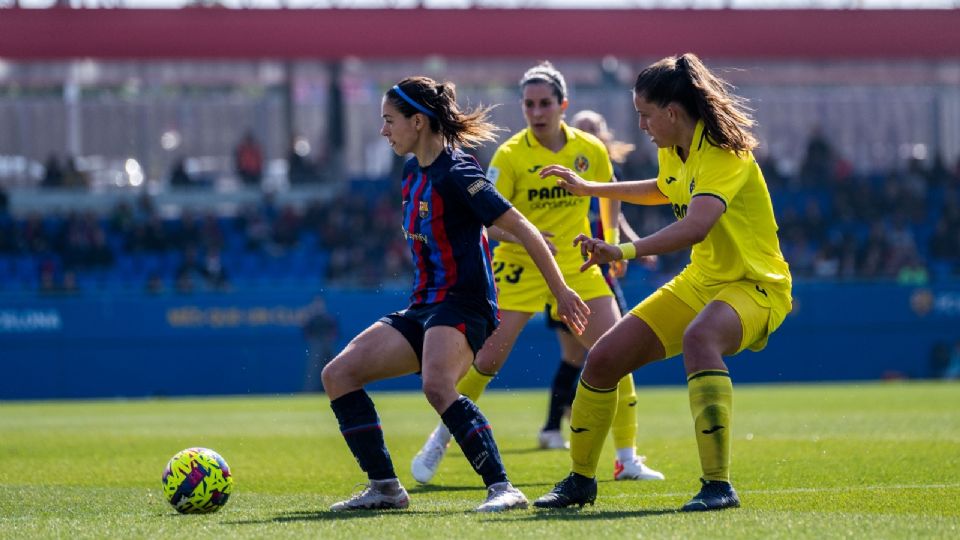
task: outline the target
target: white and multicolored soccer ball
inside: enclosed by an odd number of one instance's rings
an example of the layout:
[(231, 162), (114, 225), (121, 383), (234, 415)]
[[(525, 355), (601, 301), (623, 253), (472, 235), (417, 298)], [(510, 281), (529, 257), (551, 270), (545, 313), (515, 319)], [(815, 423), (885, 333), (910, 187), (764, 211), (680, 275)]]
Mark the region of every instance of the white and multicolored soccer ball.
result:
[(205, 448), (194, 447), (180, 451), (170, 459), (162, 475), (162, 484), (166, 498), (178, 512), (187, 514), (208, 513), (219, 511), (227, 502), (233, 487), (233, 480), (229, 467), (224, 459), (215, 451)]

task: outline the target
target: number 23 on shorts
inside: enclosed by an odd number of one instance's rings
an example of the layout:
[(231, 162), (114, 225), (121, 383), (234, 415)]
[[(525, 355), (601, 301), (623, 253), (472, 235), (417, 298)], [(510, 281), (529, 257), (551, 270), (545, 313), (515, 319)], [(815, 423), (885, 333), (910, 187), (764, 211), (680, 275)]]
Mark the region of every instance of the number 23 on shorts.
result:
[(512, 263), (507, 263), (500, 261), (495, 261), (493, 265), (494, 281), (499, 283), (502, 279), (509, 283), (514, 284), (518, 283), (524, 270), (524, 266)]

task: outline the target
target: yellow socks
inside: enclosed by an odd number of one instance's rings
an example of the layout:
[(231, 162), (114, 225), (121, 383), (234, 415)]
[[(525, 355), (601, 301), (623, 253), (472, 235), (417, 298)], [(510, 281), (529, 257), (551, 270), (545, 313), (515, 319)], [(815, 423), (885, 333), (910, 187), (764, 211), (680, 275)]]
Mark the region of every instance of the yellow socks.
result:
[(581, 377), (572, 407), (570, 447), (572, 463), (572, 471), (581, 475), (592, 478), (596, 476), (596, 471), (602, 448), (614, 416), (618, 397), (617, 387), (606, 389), (594, 388), (585, 383)]
[(486, 387), (495, 375), (482, 373), (472, 363), (470, 368), (457, 384), (456, 389), (460, 394), (466, 396), (472, 401), (476, 402), (484, 392)]
[(729, 482), (731, 443), (732, 395), (733, 390), (729, 372), (721, 370), (704, 370), (688, 375), (689, 398), (704, 480), (720, 480)]
[(619, 381), (617, 389), (617, 400), (616, 411), (611, 428), (614, 443), (617, 450), (635, 448), (638, 427), (636, 411), (637, 396), (632, 374), (628, 374)]

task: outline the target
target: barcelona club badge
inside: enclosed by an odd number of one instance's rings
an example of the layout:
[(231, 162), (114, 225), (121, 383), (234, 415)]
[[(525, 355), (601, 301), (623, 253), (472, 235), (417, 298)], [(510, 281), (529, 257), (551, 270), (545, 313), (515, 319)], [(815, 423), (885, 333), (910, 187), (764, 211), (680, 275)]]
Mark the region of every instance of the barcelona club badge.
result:
[(420, 218), (425, 218), (428, 214), (429, 210), (429, 206), (427, 201), (419, 201), (419, 214)]
[(589, 162), (585, 155), (580, 154), (575, 158), (574, 163), (574, 168), (578, 173), (582, 173), (588, 170), (589, 166)]

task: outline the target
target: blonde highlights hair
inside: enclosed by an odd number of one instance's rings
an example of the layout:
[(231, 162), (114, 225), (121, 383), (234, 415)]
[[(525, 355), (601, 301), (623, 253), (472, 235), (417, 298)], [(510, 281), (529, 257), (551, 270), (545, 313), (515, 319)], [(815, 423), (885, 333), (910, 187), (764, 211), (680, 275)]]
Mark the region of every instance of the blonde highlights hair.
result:
[(627, 155), (635, 149), (635, 145), (615, 139), (613, 133), (609, 128), (605, 119), (600, 113), (592, 110), (583, 110), (576, 113), (571, 120), (571, 125), (597, 137), (603, 142), (607, 149), (611, 161), (622, 164), (626, 161)]

